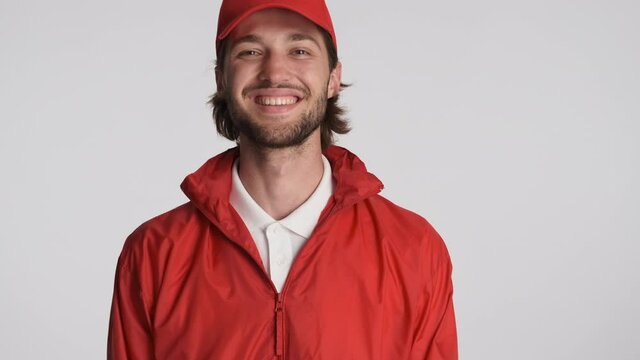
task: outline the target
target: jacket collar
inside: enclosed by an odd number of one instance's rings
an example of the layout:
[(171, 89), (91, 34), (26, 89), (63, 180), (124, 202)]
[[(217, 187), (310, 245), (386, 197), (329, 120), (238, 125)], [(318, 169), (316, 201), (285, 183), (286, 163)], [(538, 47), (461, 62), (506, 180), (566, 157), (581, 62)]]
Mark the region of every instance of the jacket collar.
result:
[(324, 153), (331, 165), (333, 178), (336, 185), (334, 193), (335, 208), (339, 209), (350, 206), (364, 199), (380, 192), (383, 188), (383, 183), (374, 175), (368, 172), (364, 163), (354, 154), (344, 148), (336, 146), (329, 146)]
[[(239, 149), (234, 147), (208, 160), (197, 170), (185, 178), (180, 186), (184, 193), (203, 214), (230, 238), (238, 242), (246, 248), (255, 248), (253, 242), (244, 226), (236, 226), (236, 224), (242, 224), (242, 220), (230, 204), (229, 199), (232, 183), (232, 166), (239, 153)], [(322, 215), (328, 215), (340, 209), (345, 208), (376, 194), (382, 190), (383, 185), (377, 177), (367, 171), (363, 162), (355, 155), (342, 147), (330, 146), (323, 153), (330, 162), (335, 186), (332, 200)], [(259, 257), (255, 249), (255, 255)]]

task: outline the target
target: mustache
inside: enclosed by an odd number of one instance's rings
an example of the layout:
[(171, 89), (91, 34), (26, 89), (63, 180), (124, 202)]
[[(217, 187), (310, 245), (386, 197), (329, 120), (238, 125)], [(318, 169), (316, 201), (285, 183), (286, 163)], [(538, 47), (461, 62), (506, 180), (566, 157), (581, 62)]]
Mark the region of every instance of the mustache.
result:
[(243, 89), (242, 94), (243, 96), (247, 96), (248, 93), (255, 90), (264, 89), (276, 88), (281, 89), (290, 89), (298, 91), (302, 93), (307, 97), (310, 96), (310, 90), (306, 87), (298, 85), (287, 83), (276, 83), (266, 80), (253, 84), (249, 85)]

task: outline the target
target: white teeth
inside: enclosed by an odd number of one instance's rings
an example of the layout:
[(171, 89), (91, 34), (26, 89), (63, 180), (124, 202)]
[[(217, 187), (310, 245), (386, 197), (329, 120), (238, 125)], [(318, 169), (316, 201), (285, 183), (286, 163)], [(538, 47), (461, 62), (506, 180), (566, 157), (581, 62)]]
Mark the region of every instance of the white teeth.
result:
[(293, 104), (297, 102), (297, 98), (295, 97), (290, 96), (284, 97), (268, 97), (260, 96), (255, 98), (255, 100), (258, 104), (262, 105), (271, 106), (276, 106), (289, 105)]

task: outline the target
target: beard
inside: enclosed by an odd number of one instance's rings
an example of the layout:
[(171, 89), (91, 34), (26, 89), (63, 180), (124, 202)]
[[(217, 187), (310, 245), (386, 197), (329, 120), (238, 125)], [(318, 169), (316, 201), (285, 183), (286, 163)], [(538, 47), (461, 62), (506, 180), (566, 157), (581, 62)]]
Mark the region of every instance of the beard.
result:
[[(319, 128), (324, 119), (327, 103), (327, 95), (321, 92), (320, 95), (314, 98), (309, 97), (310, 92), (308, 89), (291, 86), (279, 86), (282, 88), (294, 88), (306, 94), (305, 99), (309, 99), (310, 107), (294, 121), (292, 123), (275, 126), (261, 126), (255, 118), (241, 107), (239, 102), (227, 93), (226, 99), (231, 120), (238, 131), (257, 146), (266, 149), (279, 149), (300, 146), (306, 141), (315, 130)], [(258, 86), (249, 88), (243, 91), (243, 98), (245, 93), (252, 89), (269, 87), (271, 86)]]

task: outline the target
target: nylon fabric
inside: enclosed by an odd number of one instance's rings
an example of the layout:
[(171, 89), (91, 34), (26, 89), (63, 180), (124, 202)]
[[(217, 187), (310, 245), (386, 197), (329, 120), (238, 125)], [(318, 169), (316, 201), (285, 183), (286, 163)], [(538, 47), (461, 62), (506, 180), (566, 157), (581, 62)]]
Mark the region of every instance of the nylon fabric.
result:
[(117, 265), (107, 351), (108, 359), (292, 359), (452, 360), (458, 358), (455, 318), (452, 299), (451, 262), (446, 246), (439, 235), (425, 219), (390, 202), (379, 194), (382, 184), (355, 155), (340, 147), (330, 146), (324, 153), (331, 165), (335, 185), (334, 194), (325, 208), (315, 230), (294, 261), (280, 296), (265, 270), (255, 244), (242, 220), (229, 203), (232, 164), (240, 152), (235, 147), (212, 158), (182, 182), (181, 187), (190, 201), (141, 224), (126, 240)]

